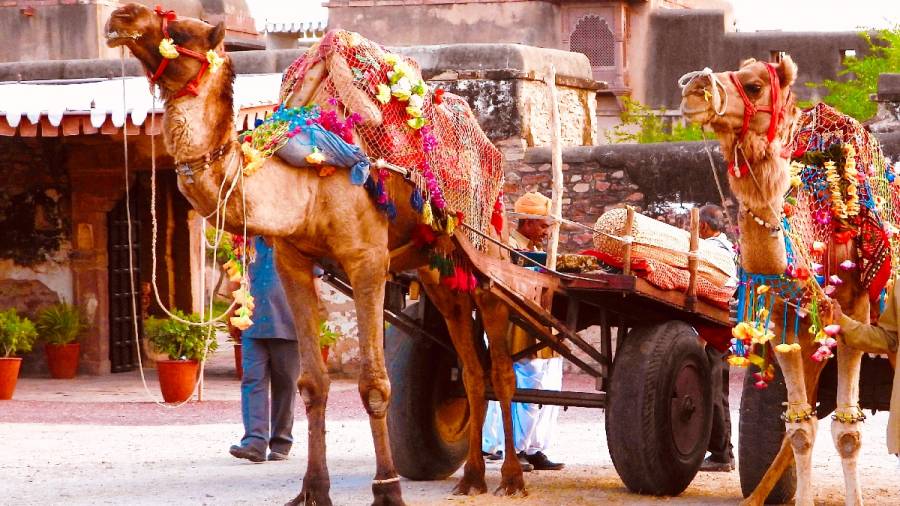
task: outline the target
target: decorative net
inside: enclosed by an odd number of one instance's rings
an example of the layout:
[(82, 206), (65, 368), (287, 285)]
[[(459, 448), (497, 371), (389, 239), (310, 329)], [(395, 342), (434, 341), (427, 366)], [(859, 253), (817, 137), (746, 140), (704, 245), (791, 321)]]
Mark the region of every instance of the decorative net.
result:
[[(439, 88), (431, 89), (423, 80), (417, 63), (409, 58), (391, 53), (381, 46), (352, 32), (337, 30), (328, 33), (284, 72), (280, 101), (289, 106), (318, 105), (323, 114), (336, 113), (336, 122), (352, 132), (343, 132), (372, 159), (380, 159), (411, 170), (411, 179), (420, 191), (421, 202), (410, 202), (421, 213), (433, 213), (435, 219), (445, 216), (455, 216), (477, 230), (487, 233), (503, 181), (500, 152), (493, 146), (481, 129), (466, 101)], [(384, 181), (390, 174), (385, 169), (372, 172), (372, 185), (385, 187)], [(476, 234), (468, 234), (472, 243), (483, 250), (484, 241)]]
[(868, 290), (873, 320), (880, 314), (880, 303), (900, 266), (898, 254), (897, 224), (900, 220), (900, 194), (894, 168), (887, 164), (877, 141), (855, 120), (822, 103), (803, 112), (792, 146), (791, 187), (785, 198), (782, 222), (788, 262), (786, 273), (779, 275), (764, 275), (742, 272), (738, 309), (738, 324), (733, 330), (731, 363), (737, 365), (756, 364), (759, 368), (756, 386), (763, 389), (774, 376), (771, 341), (777, 337), (773, 331), (776, 322), (782, 323), (781, 342), (774, 350), (799, 348), (799, 343), (787, 344), (787, 335), (791, 333), (798, 338), (804, 331), (820, 345), (811, 358), (820, 361), (831, 357), (839, 327), (822, 321), (818, 309), (822, 294), (831, 296), (843, 283), (856, 284)]

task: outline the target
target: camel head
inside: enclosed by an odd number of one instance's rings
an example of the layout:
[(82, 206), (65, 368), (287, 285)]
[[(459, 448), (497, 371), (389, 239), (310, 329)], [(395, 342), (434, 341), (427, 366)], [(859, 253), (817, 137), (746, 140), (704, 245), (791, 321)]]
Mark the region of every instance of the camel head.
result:
[(173, 11), (165, 11), (158, 7), (154, 11), (140, 4), (129, 3), (113, 11), (104, 28), (108, 47), (126, 46), (142, 64), (153, 82), (158, 82), (167, 95), (187, 89), (191, 93), (192, 83), (195, 87), (200, 76), (217, 56), (224, 55), (223, 44), (225, 29), (222, 22), (214, 26), (193, 18), (178, 18)]
[(695, 76), (683, 86), (681, 108), (685, 118), (691, 122), (710, 127), (716, 134), (722, 144), (723, 155), (730, 162), (734, 162), (736, 146), (741, 149), (740, 160), (753, 163), (773, 154), (776, 147), (780, 149), (788, 140), (790, 128), (797, 114), (794, 104), (795, 99), (791, 89), (797, 74), (797, 67), (789, 56), (785, 55), (779, 64), (771, 64), (751, 59), (744, 61), (737, 71), (714, 73), (708, 71), (686, 74), (684, 78)]

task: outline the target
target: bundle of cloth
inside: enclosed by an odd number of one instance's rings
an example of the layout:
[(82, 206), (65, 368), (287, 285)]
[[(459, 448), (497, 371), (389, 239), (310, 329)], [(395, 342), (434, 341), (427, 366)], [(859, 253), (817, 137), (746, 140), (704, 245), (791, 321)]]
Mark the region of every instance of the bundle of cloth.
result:
[[(690, 279), (688, 264), (690, 249), (690, 234), (686, 231), (640, 214), (636, 212), (631, 233), (632, 243), (631, 269), (636, 274), (661, 289), (687, 291)], [(701, 240), (698, 248), (697, 296), (725, 309), (736, 288), (736, 268), (734, 255), (711, 241)], [(603, 262), (618, 268), (624, 266), (626, 208), (611, 210), (603, 214), (595, 224), (594, 250), (584, 252), (595, 256)]]

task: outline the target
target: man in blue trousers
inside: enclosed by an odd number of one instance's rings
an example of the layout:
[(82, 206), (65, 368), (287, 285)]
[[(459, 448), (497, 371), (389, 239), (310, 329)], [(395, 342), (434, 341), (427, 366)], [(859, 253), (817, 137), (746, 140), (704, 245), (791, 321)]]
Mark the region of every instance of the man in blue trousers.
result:
[(298, 379), (300, 372), (297, 338), (289, 304), (275, 268), (273, 248), (261, 236), (247, 242), (256, 257), (248, 265), (251, 293), (255, 299), (254, 324), (242, 332), (242, 359), (243, 375), (241, 383), (242, 418), (245, 432), (240, 444), (231, 446), (230, 453), (235, 457), (255, 462), (287, 460), (293, 442), (292, 431)]

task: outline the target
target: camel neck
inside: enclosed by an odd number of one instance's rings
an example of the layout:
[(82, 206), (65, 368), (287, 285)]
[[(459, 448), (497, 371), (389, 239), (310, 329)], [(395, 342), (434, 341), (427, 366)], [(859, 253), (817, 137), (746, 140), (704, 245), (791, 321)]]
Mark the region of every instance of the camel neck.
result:
[(205, 75), (197, 89), (197, 96), (188, 95), (176, 98), (167, 98), (165, 106), (164, 129), (166, 146), (177, 162), (201, 159), (225, 144), (234, 137), (233, 110), (233, 74), (228, 60), (218, 71)]

